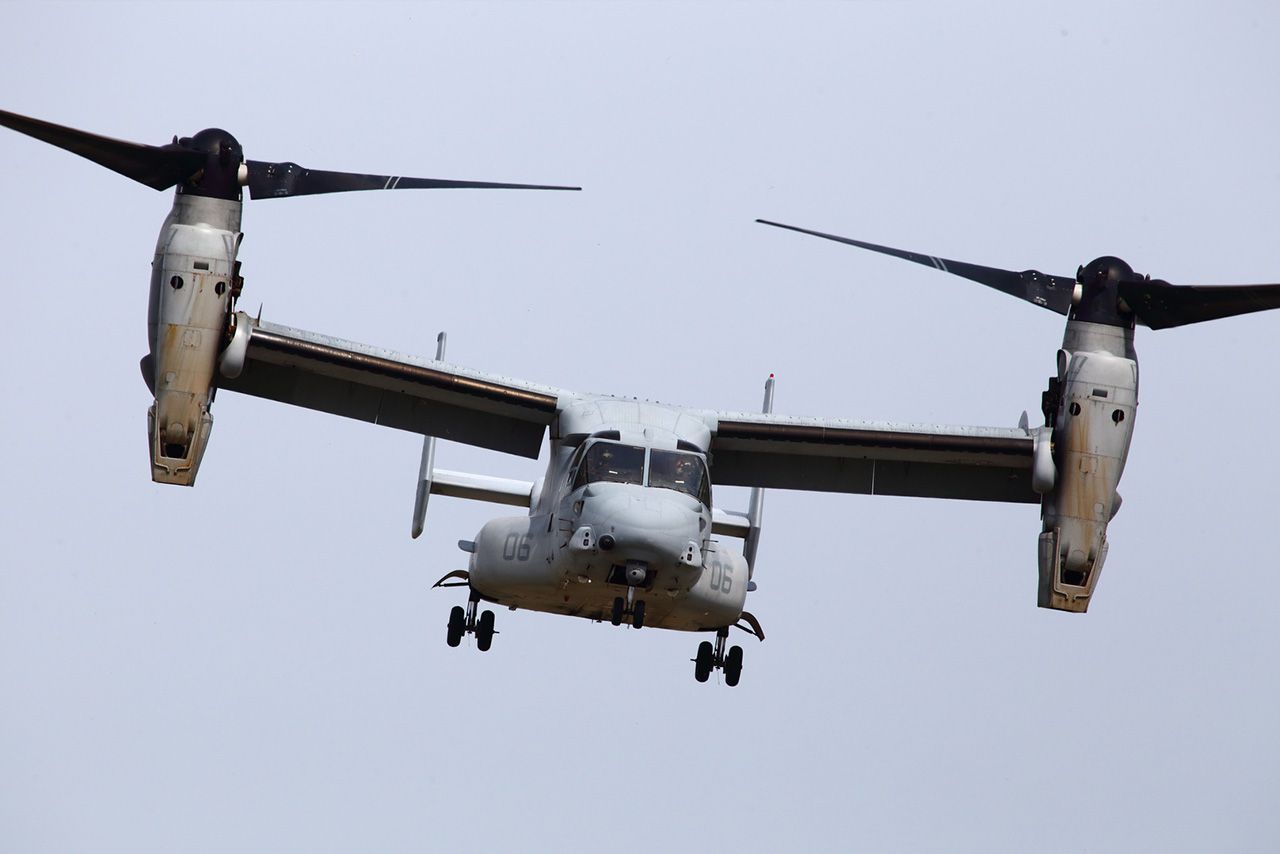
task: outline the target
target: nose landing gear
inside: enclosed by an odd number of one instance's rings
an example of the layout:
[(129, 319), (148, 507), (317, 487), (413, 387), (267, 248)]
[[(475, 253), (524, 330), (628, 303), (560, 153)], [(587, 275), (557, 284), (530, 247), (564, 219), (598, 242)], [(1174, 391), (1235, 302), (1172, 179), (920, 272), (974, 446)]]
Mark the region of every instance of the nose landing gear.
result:
[(626, 600), (622, 597), (616, 597), (613, 603), (610, 620), (613, 626), (617, 626), (621, 624), (624, 615), (630, 615), (632, 627), (639, 629), (643, 627), (645, 616), (645, 602), (641, 600), (634, 600), (634, 588), (628, 588)]
[(615, 626), (621, 625), (624, 616), (631, 616), (631, 626), (638, 629), (644, 627), (645, 617), (645, 602), (636, 600), (637, 590), (649, 589), (654, 581), (655, 572), (643, 561), (628, 560), (625, 564), (613, 564), (606, 581), (611, 584), (627, 586), (625, 599), (621, 596), (614, 598), (609, 621)]
[(461, 606), (453, 606), (447, 626), (446, 642), (451, 647), (458, 647), (465, 634), (475, 634), (477, 648), (481, 651), (488, 651), (492, 645), (493, 636), (497, 633), (494, 628), (495, 618), (493, 611), (485, 610), (477, 617), (477, 608), (480, 598), (472, 593), (465, 609)]
[(725, 654), (725, 644), (728, 634), (728, 627), (718, 630), (714, 646), (710, 641), (704, 641), (699, 644), (697, 655), (693, 660), (695, 664), (695, 679), (699, 682), (706, 682), (714, 669), (723, 669), (726, 685), (731, 687), (736, 686), (740, 679), (743, 661), (743, 649), (735, 644)]

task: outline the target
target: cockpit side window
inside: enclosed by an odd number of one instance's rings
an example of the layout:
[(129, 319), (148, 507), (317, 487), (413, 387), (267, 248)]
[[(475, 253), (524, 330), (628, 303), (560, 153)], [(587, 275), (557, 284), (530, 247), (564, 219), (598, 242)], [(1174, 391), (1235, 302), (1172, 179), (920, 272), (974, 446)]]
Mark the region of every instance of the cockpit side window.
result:
[(684, 452), (653, 449), (651, 453), (649, 481), (649, 486), (671, 489), (686, 493), (696, 498), (705, 506), (711, 507), (710, 482), (705, 462), (701, 456)]
[[(587, 444), (583, 443), (577, 448), (574, 453), (567, 468), (571, 482), (576, 481), (579, 469), (587, 448)], [(582, 484), (574, 483), (574, 488)]]
[(573, 484), (574, 489), (592, 482), (609, 482), (641, 485), (643, 481), (646, 448), (642, 447), (606, 441), (597, 441), (588, 447)]

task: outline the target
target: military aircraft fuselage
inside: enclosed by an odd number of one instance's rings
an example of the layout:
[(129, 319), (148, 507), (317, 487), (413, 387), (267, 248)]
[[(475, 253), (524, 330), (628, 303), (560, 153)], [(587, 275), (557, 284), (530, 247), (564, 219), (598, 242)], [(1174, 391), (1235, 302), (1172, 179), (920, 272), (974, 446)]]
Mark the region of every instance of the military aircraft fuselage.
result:
[(605, 620), (611, 618), (617, 599), (623, 599), (630, 614), (636, 602), (643, 602), (643, 625), (691, 631), (720, 629), (735, 623), (742, 614), (750, 572), (741, 553), (712, 538), (710, 475), (705, 452), (709, 437), (705, 422), (659, 404), (608, 398), (579, 401), (562, 413), (551, 443), (551, 455), (546, 476), (534, 486), (529, 515), (494, 519), (483, 527), (471, 547), (469, 578), (473, 592), (499, 605)]

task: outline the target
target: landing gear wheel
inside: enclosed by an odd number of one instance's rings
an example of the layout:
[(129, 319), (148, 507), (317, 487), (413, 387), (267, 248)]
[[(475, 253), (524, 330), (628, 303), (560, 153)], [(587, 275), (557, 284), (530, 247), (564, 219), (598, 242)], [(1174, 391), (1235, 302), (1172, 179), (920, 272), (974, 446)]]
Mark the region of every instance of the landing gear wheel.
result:
[(634, 628), (639, 629), (643, 627), (645, 615), (645, 601), (636, 601), (633, 606), (632, 611), (632, 624)]
[(463, 636), (466, 630), (466, 614), (463, 606), (454, 606), (451, 610), (449, 620), (447, 626), (447, 644), (451, 647), (458, 647)]
[(475, 631), (477, 647), (480, 651), (487, 651), (490, 649), (495, 631), (494, 626), (495, 619), (493, 610), (485, 610), (481, 615), (478, 621)]
[(712, 643), (708, 641), (703, 641), (699, 645), (695, 660), (695, 679), (699, 682), (706, 682), (708, 679), (714, 664), (713, 659), (714, 652)]
[(700, 643), (695, 661), (695, 678), (700, 682), (705, 682), (713, 670), (719, 669), (724, 672), (725, 682), (730, 687), (736, 686), (740, 679), (743, 661), (743, 649), (739, 646), (732, 646), (726, 654), (725, 645), (730, 627), (724, 627), (717, 630), (714, 646), (709, 640)]
[(621, 624), (623, 614), (625, 605), (624, 601), (622, 597), (616, 597), (612, 605), (611, 620), (612, 625), (617, 626)]
[(740, 679), (743, 659), (743, 649), (736, 645), (731, 647), (725, 660), (723, 666), (726, 685), (732, 687), (737, 685)]

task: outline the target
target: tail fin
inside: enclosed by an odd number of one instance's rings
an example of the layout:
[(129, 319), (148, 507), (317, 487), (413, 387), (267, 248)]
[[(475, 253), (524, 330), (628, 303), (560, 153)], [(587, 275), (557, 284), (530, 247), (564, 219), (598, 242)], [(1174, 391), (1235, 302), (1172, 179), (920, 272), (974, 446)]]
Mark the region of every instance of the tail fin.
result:
[[(428, 501), (433, 477), (434, 464), (435, 436), (425, 436), (417, 485), (411, 532), (411, 536), (416, 539), (423, 532)], [(438, 334), (436, 360), (440, 361), (444, 358), (447, 336), (443, 331)]]
[[(749, 574), (753, 575), (756, 556), (761, 531), (764, 499), (764, 488), (756, 487), (751, 490), (747, 516), (749, 529), (745, 539), (743, 553), (749, 568)], [(775, 381), (774, 375), (770, 374), (765, 384), (762, 412), (767, 415), (772, 412)]]

